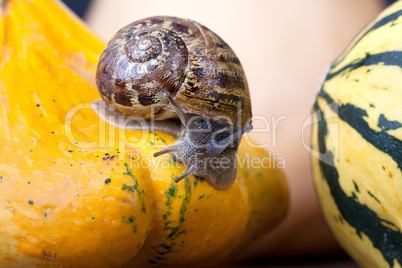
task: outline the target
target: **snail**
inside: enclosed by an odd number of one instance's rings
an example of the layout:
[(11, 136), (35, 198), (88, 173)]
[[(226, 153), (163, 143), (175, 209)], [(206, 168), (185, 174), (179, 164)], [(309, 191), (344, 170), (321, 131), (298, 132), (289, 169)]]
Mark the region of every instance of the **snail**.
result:
[[(223, 189), (232, 185), (236, 178), (237, 168), (236, 157), (242, 134), (252, 129), (250, 96), (246, 78), (239, 60), (229, 46), (216, 34), (201, 24), (191, 20), (164, 16), (156, 16), (136, 21), (119, 30), (109, 42), (101, 55), (97, 68), (96, 83), (102, 99), (93, 102), (92, 107), (100, 117), (114, 126), (131, 130), (161, 130), (180, 138), (173, 146), (158, 152), (154, 156), (171, 153), (186, 166), (187, 171), (174, 180), (177, 182), (192, 174), (206, 179), (214, 188)], [(123, 116), (125, 120), (117, 120)], [(135, 120), (140, 118), (145, 120)]]

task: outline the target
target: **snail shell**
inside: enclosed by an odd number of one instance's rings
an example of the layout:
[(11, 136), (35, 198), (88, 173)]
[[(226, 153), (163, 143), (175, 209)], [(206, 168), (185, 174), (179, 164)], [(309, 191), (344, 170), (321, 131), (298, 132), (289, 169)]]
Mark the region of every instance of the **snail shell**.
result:
[[(241, 136), (247, 131), (251, 130), (251, 107), (249, 91), (243, 68), (233, 51), (221, 38), (204, 26), (191, 20), (160, 16), (143, 19), (130, 24), (118, 31), (110, 41), (101, 56), (98, 65), (96, 81), (99, 92), (103, 100), (94, 102), (93, 109), (108, 122), (118, 127), (129, 129), (149, 129), (162, 130), (181, 137), (173, 146), (154, 154), (156, 156), (167, 153), (174, 153), (179, 161), (183, 162), (188, 169), (184, 174), (177, 178), (176, 182), (191, 174), (206, 178), (217, 190), (227, 188), (235, 181), (237, 169), (236, 156)], [(122, 125), (114, 119), (120, 114), (129, 117), (139, 117), (145, 119), (152, 119), (152, 125), (142, 125), (135, 123)], [(217, 166), (220, 161), (230, 164)]]
[(172, 17), (160, 17), (148, 18), (131, 23), (116, 33), (109, 43), (101, 56), (97, 71), (97, 84), (101, 97), (114, 111), (128, 116), (133, 115), (160, 120), (177, 116), (173, 108), (163, 96), (163, 92), (168, 92), (186, 114), (197, 114), (226, 125), (231, 125), (235, 124), (244, 127), (251, 118), (251, 109), (250, 96), (246, 78), (239, 60), (233, 51), (221, 38), (204, 26), (194, 21)]

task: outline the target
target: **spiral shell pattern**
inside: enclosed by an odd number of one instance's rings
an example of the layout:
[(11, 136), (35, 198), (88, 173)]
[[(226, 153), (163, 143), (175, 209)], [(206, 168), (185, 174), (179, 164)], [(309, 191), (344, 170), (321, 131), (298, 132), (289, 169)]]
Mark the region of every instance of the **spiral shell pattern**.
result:
[(154, 114), (158, 114), (168, 104), (167, 100), (163, 97), (163, 92), (167, 91), (174, 96), (184, 81), (186, 69), (188, 64), (188, 52), (185, 44), (182, 39), (173, 32), (160, 27), (152, 27), (138, 31), (134, 26), (129, 25), (119, 31), (109, 43), (101, 56), (98, 66), (97, 75), (97, 82), (98, 88), (104, 100), (112, 109), (125, 115), (136, 115), (145, 118), (149, 118)]
[(126, 52), (129, 57), (135, 62), (143, 63), (155, 58), (161, 54), (162, 50), (162, 44), (158, 38), (154, 36), (144, 36), (139, 39), (137, 35), (137, 38), (133, 38), (125, 47)]

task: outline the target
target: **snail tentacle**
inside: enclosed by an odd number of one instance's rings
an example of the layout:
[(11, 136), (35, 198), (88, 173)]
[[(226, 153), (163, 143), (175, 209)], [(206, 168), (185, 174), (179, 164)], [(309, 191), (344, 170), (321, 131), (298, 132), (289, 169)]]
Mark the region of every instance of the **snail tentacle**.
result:
[(153, 154), (155, 158), (156, 157), (157, 157), (161, 155), (173, 152), (175, 152), (179, 149), (173, 146), (171, 147), (169, 147), (163, 150), (157, 152)]
[(164, 92), (163, 95), (168, 99), (170, 103), (173, 107), (179, 118), (183, 124), (187, 129), (196, 128), (196, 127), (193, 121), (191, 119), (190, 121), (187, 115), (186, 115), (180, 107), (173, 99), (169, 93), (170, 92)]
[(190, 166), (187, 171), (175, 179), (176, 184), (177, 183), (186, 177), (187, 177), (193, 174), (195, 168), (194, 164), (193, 166)]

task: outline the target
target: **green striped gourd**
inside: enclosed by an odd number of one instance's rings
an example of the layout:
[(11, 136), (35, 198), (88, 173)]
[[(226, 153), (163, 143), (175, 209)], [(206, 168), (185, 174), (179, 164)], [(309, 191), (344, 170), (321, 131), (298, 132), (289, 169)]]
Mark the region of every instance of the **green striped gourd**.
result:
[(318, 94), (314, 109), (315, 120), (312, 137), (312, 165), (317, 196), (326, 219), (337, 239), (345, 250), (363, 267), (401, 267), (402, 263), (402, 130), (402, 0), (385, 10), (359, 34), (340, 57), (331, 65)]

